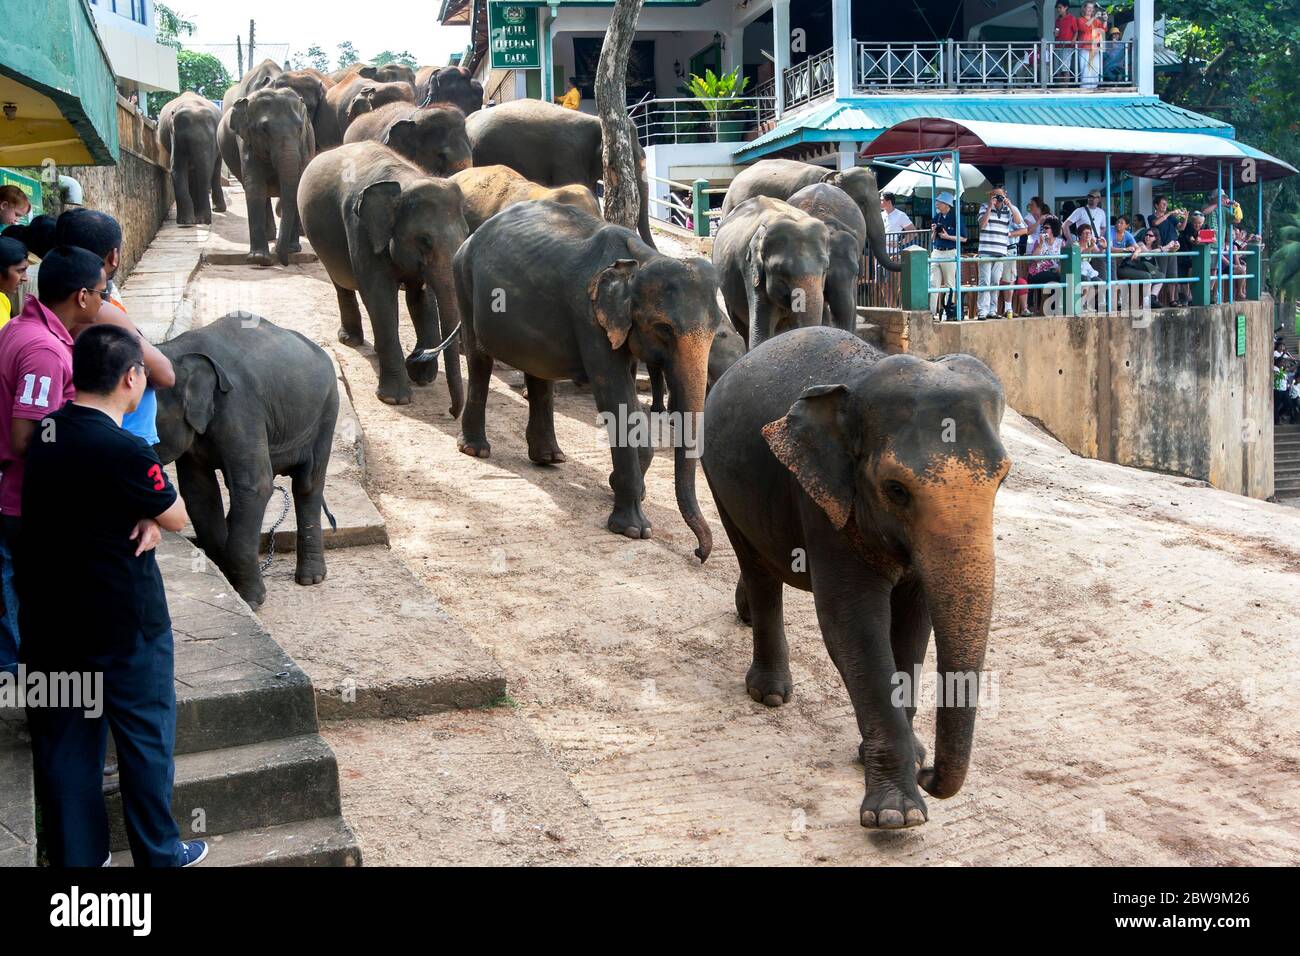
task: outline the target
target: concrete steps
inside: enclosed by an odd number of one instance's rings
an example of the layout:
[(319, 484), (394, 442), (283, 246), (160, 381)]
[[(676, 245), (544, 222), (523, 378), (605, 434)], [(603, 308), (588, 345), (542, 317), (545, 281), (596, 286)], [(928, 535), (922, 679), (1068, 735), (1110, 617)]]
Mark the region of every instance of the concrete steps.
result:
[(1274, 426), (1274, 454), (1275, 498), (1300, 498), (1300, 425), (1291, 425), (1279, 424)]

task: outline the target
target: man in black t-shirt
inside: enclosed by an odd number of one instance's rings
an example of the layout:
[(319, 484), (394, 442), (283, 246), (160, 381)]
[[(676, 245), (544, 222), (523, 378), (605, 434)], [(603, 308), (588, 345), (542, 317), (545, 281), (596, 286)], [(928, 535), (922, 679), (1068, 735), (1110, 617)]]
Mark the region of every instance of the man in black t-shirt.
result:
[(109, 831), (101, 785), (109, 725), (117, 748), (126, 829), (135, 867), (188, 867), (207, 855), (204, 841), (182, 842), (170, 811), (174, 770), (175, 704), (172, 633), (162, 579), (153, 553), (163, 530), (180, 531), (188, 517), (152, 448), (121, 428), (122, 416), (138, 406), (147, 379), (139, 336), (112, 325), (95, 325), (80, 334), (72, 352), (76, 400), (44, 419), (29, 448), (23, 490), (22, 560), (18, 578), (22, 661), (31, 672), (102, 674), (101, 714), (70, 706), (28, 706), (28, 716), (45, 839), (51, 863), (58, 866), (102, 866), (109, 860)]

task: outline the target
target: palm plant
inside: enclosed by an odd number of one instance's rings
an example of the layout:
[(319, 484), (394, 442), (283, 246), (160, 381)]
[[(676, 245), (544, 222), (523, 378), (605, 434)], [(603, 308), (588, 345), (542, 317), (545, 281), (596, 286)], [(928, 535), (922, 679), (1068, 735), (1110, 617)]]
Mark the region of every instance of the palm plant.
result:
[(687, 83), (688, 90), (700, 103), (709, 116), (709, 120), (716, 136), (719, 131), (719, 116), (730, 108), (730, 101), (741, 96), (748, 84), (748, 77), (741, 75), (741, 68), (738, 67), (729, 72), (716, 75), (712, 69), (706, 69), (705, 75), (691, 74)]
[(1293, 213), (1287, 216), (1285, 222), (1278, 231), (1278, 245), (1271, 262), (1271, 283), (1274, 294), (1281, 300), (1295, 302), (1300, 301), (1300, 214)]

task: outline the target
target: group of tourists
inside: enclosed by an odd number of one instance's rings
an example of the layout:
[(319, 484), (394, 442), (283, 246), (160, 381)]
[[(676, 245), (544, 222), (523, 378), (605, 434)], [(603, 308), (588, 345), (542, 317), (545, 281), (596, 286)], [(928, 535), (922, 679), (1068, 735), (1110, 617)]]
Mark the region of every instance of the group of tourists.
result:
[[(113, 216), (81, 207), (19, 225), (31, 205), (2, 188), (0, 196), (0, 379), (0, 397), (11, 405), (0, 424), (0, 679), (20, 687), (47, 687), (44, 699), (27, 698), (27, 713), (44, 844), (52, 866), (104, 866), (111, 860), (104, 787), (120, 785), (129, 846), (135, 866), (189, 867), (207, 855), (205, 841), (182, 841), (171, 811), (175, 717), (172, 631), (162, 579), (154, 554), (164, 531), (180, 531), (189, 519), (153, 447), (157, 443), (155, 390), (176, 384), (171, 362), (130, 322), (113, 281), (122, 260), (122, 229)], [(97, 701), (63, 700), (52, 688), (97, 687)], [(9, 306), (34, 273), (36, 292)], [(106, 763), (109, 728), (115, 745), (116, 763)]]
[(1070, 4), (1062, 1), (1055, 4), (1054, 59), (1052, 66), (1053, 75), (1058, 82), (1075, 82), (1085, 87), (1095, 88), (1102, 82), (1122, 82), (1128, 75), (1127, 49), (1122, 40), (1122, 30), (1110, 21), (1108, 12), (1090, 0), (1084, 3), (1077, 14), (1071, 12)]

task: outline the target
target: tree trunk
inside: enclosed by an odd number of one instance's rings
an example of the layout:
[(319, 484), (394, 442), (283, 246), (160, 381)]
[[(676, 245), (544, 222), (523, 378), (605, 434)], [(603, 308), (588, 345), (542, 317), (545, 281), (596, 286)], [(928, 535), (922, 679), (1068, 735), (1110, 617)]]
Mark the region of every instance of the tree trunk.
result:
[(597, 110), (601, 124), (603, 142), (604, 218), (609, 222), (637, 231), (641, 202), (638, 186), (640, 177), (635, 156), (633, 129), (626, 110), (626, 75), (629, 56), (643, 0), (616, 0), (608, 31), (605, 36), (599, 61), (595, 86)]

